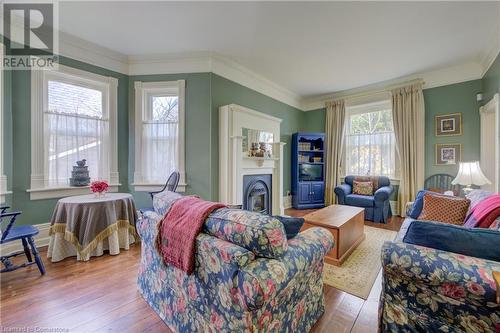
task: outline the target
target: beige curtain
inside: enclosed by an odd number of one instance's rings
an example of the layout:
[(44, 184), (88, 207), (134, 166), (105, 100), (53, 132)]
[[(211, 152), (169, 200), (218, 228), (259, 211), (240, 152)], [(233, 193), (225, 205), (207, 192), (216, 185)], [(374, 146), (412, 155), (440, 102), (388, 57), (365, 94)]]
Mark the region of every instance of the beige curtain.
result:
[(326, 172), (325, 197), (326, 205), (332, 205), (335, 201), (334, 187), (341, 183), (340, 182), (340, 169), (342, 158), (342, 153), (344, 137), (345, 119), (345, 104), (343, 99), (326, 103), (326, 123), (325, 127), (326, 135), (325, 141), (326, 145), (325, 149), (326, 157)]
[(424, 178), (424, 149), (425, 137), (424, 124), (425, 120), (424, 105), (424, 99), (422, 89), (422, 82), (408, 86), (399, 88), (392, 90), (392, 108), (395, 138), (400, 160), (400, 181), (398, 201), (398, 206), (400, 215), (404, 216), (406, 203), (414, 200), (418, 191), (423, 188)]

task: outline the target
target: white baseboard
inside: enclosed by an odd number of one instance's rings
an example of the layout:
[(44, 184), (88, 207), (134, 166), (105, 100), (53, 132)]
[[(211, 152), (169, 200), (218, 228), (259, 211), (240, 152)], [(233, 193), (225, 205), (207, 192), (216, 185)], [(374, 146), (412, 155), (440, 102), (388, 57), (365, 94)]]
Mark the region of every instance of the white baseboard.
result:
[[(44, 246), (48, 246), (50, 238), (49, 233), (50, 223), (45, 223), (41, 224), (33, 225), (39, 230), (39, 234), (34, 237), (36, 246), (39, 248)], [(11, 254), (15, 252), (22, 251), (23, 249), (21, 240), (14, 241), (4, 244), (0, 245), (0, 253), (2, 256)]]
[(284, 196), (283, 199), (283, 203), (284, 209), (288, 209), (292, 207), (292, 196)]

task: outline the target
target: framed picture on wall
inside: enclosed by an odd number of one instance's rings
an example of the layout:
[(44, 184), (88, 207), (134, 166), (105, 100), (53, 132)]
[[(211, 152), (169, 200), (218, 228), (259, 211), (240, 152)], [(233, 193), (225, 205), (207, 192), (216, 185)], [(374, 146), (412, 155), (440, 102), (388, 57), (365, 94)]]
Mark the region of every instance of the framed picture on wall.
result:
[(450, 144), (435, 144), (435, 165), (454, 165), (461, 161), (462, 149), (461, 144), (455, 143)]
[(462, 113), (452, 113), (454, 114), (439, 115), (435, 117), (435, 136), (453, 136), (462, 135)]

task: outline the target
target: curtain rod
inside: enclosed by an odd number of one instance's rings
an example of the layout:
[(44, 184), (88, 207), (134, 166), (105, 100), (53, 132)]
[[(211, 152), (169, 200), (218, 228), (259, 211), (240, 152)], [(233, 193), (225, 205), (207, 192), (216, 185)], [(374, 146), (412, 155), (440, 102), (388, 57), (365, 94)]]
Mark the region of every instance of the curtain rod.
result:
[(391, 90), (414, 84), (420, 84), (424, 85), (425, 81), (420, 78), (407, 81), (384, 86), (379, 88), (368, 89), (361, 91), (357, 93), (339, 92), (337, 96), (334, 94), (332, 99), (326, 101), (326, 103), (335, 101), (343, 99), (343, 100), (347, 100), (361, 98), (383, 93), (386, 92), (390, 92)]

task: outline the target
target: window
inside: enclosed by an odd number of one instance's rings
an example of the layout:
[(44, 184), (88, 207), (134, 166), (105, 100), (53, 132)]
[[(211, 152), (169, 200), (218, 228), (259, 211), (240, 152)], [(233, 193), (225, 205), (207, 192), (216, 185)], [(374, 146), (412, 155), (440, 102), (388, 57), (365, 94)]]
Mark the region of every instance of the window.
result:
[[(78, 160), (85, 159), (91, 180), (107, 180), (114, 190), (118, 183), (116, 137), (116, 112), (117, 80), (59, 65), (59, 71), (32, 71), (32, 179), (30, 192), (33, 200), (67, 195), (73, 168)], [(75, 190), (83, 191), (77, 188), (71, 188)], [(86, 188), (83, 193), (88, 192)]]
[(347, 108), (346, 134), (345, 141), (345, 160), (346, 170), (345, 174), (360, 175), (382, 175), (395, 178), (397, 174), (396, 167), (396, 149), (393, 125), (391, 105), (389, 101), (386, 102), (363, 105)]
[(48, 187), (63, 186), (68, 185), (68, 180), (71, 176), (72, 167), (77, 160), (86, 159), (91, 180), (102, 179), (109, 180), (109, 153), (109, 143), (106, 139), (109, 135), (109, 119), (103, 104), (103, 91), (78, 85), (66, 83), (59, 79), (51, 79), (47, 81), (48, 95), (48, 109), (44, 111), (45, 135), (46, 140), (45, 148), (48, 178)]
[(184, 94), (185, 80), (164, 82), (135, 82), (136, 110), (136, 157), (134, 179), (134, 185), (137, 191), (151, 191), (162, 187), (172, 171), (178, 170), (181, 175), (178, 190), (183, 191), (185, 187), (184, 154)]

